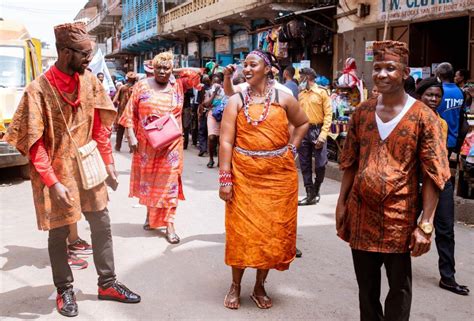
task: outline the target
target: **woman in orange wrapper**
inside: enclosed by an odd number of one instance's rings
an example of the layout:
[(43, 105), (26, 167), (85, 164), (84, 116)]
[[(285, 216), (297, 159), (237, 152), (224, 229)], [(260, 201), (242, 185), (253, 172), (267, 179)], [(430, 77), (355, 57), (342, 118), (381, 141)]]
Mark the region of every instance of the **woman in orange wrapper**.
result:
[[(232, 283), (229, 291), (224, 300), (224, 305), (228, 308), (237, 310), (240, 306), (240, 285), (245, 268), (257, 268), (256, 282), (251, 298), (259, 308), (266, 309), (272, 307), (272, 300), (267, 295), (264, 285), (269, 269), (287, 270), (295, 257), (298, 192), (298, 177), (294, 159), (296, 150), (308, 128), (308, 119), (293, 96), (275, 89), (271, 71), (272, 66), (277, 66), (275, 56), (257, 49), (248, 54), (245, 60), (243, 73), (249, 85), (248, 89), (231, 97), (224, 113), (221, 125), (220, 150), (219, 195), (226, 203), (226, 245), (225, 264), (232, 266)], [(227, 78), (232, 71), (230, 66), (224, 71)]]
[[(185, 91), (193, 87), (200, 88), (200, 69), (195, 68), (177, 69), (173, 70), (173, 54), (169, 52), (159, 53), (153, 60), (154, 77), (147, 78), (135, 84), (133, 92), (119, 122), (122, 126), (126, 127), (130, 146), (133, 152), (130, 188), (129, 196), (139, 198), (139, 203), (147, 206), (147, 218), (143, 229), (166, 227), (166, 237), (169, 243), (174, 244), (179, 243), (180, 239), (175, 231), (174, 222), (178, 200), (184, 200), (181, 177), (183, 168), (183, 139), (179, 138), (168, 146), (162, 148), (154, 149), (148, 141), (145, 135), (144, 124), (150, 116), (155, 115), (160, 117), (172, 113), (180, 126)], [(176, 74), (179, 78), (171, 77), (172, 73)]]

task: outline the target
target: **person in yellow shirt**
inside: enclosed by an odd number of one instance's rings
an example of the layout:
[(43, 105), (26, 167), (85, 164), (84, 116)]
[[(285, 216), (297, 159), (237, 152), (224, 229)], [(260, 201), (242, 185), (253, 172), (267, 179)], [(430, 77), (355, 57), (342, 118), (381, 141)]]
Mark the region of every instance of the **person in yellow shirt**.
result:
[[(313, 205), (320, 201), (320, 188), (323, 182), (325, 175), (325, 169), (328, 161), (327, 152), (327, 136), (330, 128), (332, 117), (332, 109), (329, 96), (325, 88), (319, 86), (315, 83), (316, 73), (312, 68), (303, 68), (300, 72), (301, 77), (300, 88), (300, 92), (298, 98), (299, 103), (309, 119), (310, 127), (298, 150), (299, 161), (307, 196), (298, 203), (300, 206)], [(315, 172), (316, 176), (313, 184), (313, 179), (312, 160), (314, 154), (315, 160)]]

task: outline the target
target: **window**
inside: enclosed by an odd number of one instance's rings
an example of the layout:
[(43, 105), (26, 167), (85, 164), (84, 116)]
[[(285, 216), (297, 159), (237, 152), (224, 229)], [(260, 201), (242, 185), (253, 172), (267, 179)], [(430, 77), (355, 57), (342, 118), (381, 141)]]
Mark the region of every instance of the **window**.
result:
[[(160, 13), (168, 11), (188, 1), (189, 0), (157, 0), (159, 1), (159, 5)], [(165, 10), (161, 11), (161, 10), (164, 4), (165, 8)]]
[(0, 87), (6, 88), (15, 87), (25, 87), (26, 83), (25, 74), (25, 53), (23, 47), (11, 46), (0, 46)]

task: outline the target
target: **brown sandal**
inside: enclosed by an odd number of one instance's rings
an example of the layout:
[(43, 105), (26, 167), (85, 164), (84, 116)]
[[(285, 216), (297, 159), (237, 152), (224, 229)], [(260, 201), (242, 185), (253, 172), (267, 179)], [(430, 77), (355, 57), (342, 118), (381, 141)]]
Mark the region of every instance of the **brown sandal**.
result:
[[(259, 309), (268, 309), (272, 307), (272, 302), (271, 298), (266, 295), (262, 296), (257, 296), (253, 293), (250, 297), (255, 303)], [(269, 302), (271, 304), (268, 306), (266, 306), (262, 304), (260, 300), (267, 303)]]
[[(235, 298), (230, 298), (231, 294), (232, 293), (237, 292), (237, 289), (240, 289), (240, 285), (237, 284), (233, 282), (232, 283), (231, 287), (229, 291), (226, 295), (224, 299), (224, 306), (229, 309), (234, 310), (236, 310), (240, 308), (240, 295)], [(230, 307), (229, 304), (231, 303), (237, 303), (237, 306), (235, 307)]]

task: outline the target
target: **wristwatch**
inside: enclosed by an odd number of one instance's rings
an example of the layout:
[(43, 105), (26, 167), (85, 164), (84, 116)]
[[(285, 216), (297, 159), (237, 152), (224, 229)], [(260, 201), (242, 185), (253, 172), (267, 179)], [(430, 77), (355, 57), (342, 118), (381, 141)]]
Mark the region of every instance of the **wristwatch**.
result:
[(428, 222), (422, 222), (420, 221), (418, 225), (418, 226), (425, 234), (430, 235), (432, 234), (433, 230), (433, 224), (432, 224)]

